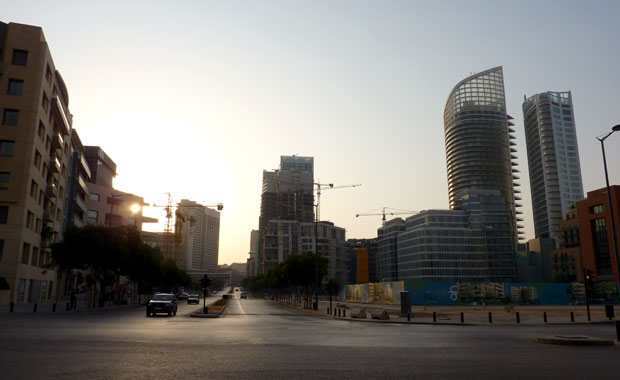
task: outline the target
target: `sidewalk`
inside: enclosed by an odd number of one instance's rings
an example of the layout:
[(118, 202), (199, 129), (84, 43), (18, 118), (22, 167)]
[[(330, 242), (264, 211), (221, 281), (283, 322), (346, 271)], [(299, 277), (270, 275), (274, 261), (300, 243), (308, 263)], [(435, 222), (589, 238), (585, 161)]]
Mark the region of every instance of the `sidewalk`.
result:
[[(24, 314), (31, 313), (68, 313), (85, 311), (108, 310), (121, 308), (143, 306), (139, 303), (122, 305), (113, 305), (93, 308), (88, 306), (85, 302), (76, 302), (76, 309), (71, 310), (67, 310), (69, 301), (65, 300), (57, 301), (55, 311), (54, 310), (54, 301), (49, 301), (41, 302), (36, 304), (36, 312), (35, 311), (35, 303), (15, 303), (14, 306), (13, 313)], [(10, 305), (0, 305), (0, 314), (10, 313)]]
[[(366, 309), (367, 313), (366, 321), (385, 323), (461, 324), (461, 313), (463, 313), (463, 324), (489, 324), (489, 313), (491, 313), (491, 323), (503, 325), (511, 324), (515, 325), (520, 324), (536, 325), (549, 324), (566, 324), (613, 323), (605, 316), (604, 305), (595, 305), (590, 307), (591, 321), (588, 323), (585, 305), (573, 306), (551, 305), (531, 305), (515, 306), (513, 311), (502, 306), (413, 306), (410, 321), (405, 317), (400, 316), (400, 305), (382, 305), (332, 301), (332, 318), (362, 321), (363, 319), (351, 318), (352, 309)], [(327, 313), (329, 306), (329, 300), (319, 300), (319, 310), (317, 314), (329, 317)], [(389, 321), (371, 319), (371, 312), (380, 313), (385, 310), (389, 315)], [(620, 308), (616, 305), (614, 309), (615, 313), (615, 319), (620, 319)], [(289, 305), (284, 305), (305, 313), (311, 311)], [(347, 317), (338, 317), (338, 309), (341, 314)], [(571, 322), (571, 311), (574, 316), (574, 322)], [(517, 312), (519, 320), (517, 322)], [(545, 323), (545, 313), (547, 318)]]

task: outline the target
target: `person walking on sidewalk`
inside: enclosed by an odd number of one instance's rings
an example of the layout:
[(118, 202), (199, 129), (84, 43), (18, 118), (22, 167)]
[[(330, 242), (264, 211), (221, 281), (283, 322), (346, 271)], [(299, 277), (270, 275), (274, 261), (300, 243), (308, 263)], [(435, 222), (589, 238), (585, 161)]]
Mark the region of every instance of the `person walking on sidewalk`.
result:
[(70, 295), (70, 310), (76, 309), (76, 294), (74, 290), (73, 289)]

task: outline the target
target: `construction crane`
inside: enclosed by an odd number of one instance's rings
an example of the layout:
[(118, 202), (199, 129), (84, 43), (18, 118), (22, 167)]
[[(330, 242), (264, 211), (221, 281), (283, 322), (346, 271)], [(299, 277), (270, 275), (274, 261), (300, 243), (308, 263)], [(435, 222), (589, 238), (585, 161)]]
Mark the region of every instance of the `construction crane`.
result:
[(344, 185), (334, 186), (334, 184), (332, 183), (326, 184), (318, 183), (318, 182), (313, 184), (317, 187), (317, 195), (316, 216), (316, 220), (320, 222), (320, 200), (322, 188), (324, 190), (330, 190), (344, 188), (357, 187), (362, 185), (363, 184), (358, 184)]
[[(187, 208), (216, 207), (219, 212), (224, 208), (223, 203), (201, 205), (203, 204), (191, 205), (181, 205), (179, 204), (173, 207), (171, 193), (167, 192), (168, 198), (166, 205), (161, 205), (153, 204), (149, 207), (163, 207), (166, 214), (166, 223), (164, 228), (165, 238), (164, 242), (166, 255), (172, 256), (178, 267), (179, 263), (180, 249), (180, 244), (182, 240), (182, 228), (183, 224), (186, 220), (191, 222), (195, 220), (192, 216), (187, 217), (181, 213), (180, 208)], [(174, 236), (172, 233), (172, 216), (175, 215), (174, 232)], [(175, 208), (174, 213), (171, 209)]]
[[(387, 207), (382, 207), (382, 212), (380, 213), (366, 213), (356, 214), (356, 217), (365, 216), (375, 216), (382, 215), (382, 226), (385, 226), (386, 222), (386, 215), (407, 215), (416, 214), (420, 211), (414, 211), (408, 210), (398, 209)], [(397, 211), (395, 212), (386, 212), (387, 209)]]

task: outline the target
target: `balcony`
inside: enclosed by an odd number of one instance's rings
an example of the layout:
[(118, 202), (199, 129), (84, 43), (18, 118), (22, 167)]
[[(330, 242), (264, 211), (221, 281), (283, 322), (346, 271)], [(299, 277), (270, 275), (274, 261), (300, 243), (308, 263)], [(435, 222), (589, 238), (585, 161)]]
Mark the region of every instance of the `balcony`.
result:
[(78, 175), (77, 178), (78, 187), (77, 187), (80, 193), (81, 193), (84, 195), (88, 195), (89, 193), (87, 185), (80, 175)]
[(52, 114), (54, 118), (54, 128), (58, 130), (61, 135), (65, 136), (70, 134), (71, 127), (67, 119), (65, 110), (59, 98), (57, 97), (53, 97), (51, 102), (52, 106)]
[(82, 212), (86, 214), (88, 213), (88, 208), (83, 200), (78, 196), (76, 196), (75, 199), (75, 203)]
[(51, 184), (46, 187), (46, 195), (51, 198), (56, 198), (58, 193), (57, 186), (53, 184)]
[(57, 133), (53, 136), (52, 143), (55, 149), (63, 149), (64, 145), (64, 139), (63, 139), (61, 134), (59, 133)]
[(43, 214), (43, 222), (46, 223), (51, 223), (54, 221), (52, 212), (49, 210), (45, 210)]
[(49, 168), (50, 172), (55, 173), (59, 173), (61, 168), (61, 165), (59, 160), (55, 157), (51, 157), (49, 163)]

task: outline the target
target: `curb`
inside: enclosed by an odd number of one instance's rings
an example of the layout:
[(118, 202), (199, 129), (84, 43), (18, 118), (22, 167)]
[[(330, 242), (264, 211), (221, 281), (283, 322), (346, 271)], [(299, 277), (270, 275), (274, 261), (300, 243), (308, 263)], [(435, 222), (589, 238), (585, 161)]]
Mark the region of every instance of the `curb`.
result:
[(579, 335), (573, 336), (569, 336), (555, 335), (553, 336), (546, 336), (538, 337), (536, 340), (537, 343), (552, 345), (571, 346), (615, 346), (615, 342), (613, 340), (597, 338), (586, 336)]
[[(205, 314), (201, 311), (191, 313), (189, 316), (193, 318), (219, 318), (221, 315), (226, 309), (229, 303), (228, 301), (227, 301), (223, 308), (218, 312), (216, 313), (209, 313)], [(216, 302), (213, 302), (213, 303), (207, 306), (207, 307), (212, 305)]]

